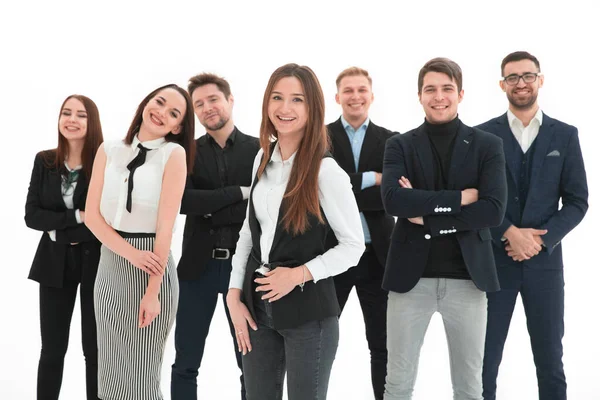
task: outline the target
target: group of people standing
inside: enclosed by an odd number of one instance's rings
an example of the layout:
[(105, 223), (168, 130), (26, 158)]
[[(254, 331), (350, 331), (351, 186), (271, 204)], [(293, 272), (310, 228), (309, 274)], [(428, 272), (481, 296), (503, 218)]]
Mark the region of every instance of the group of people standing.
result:
[[(368, 113), (374, 98), (371, 78), (366, 70), (353, 66), (338, 74), (336, 100), (343, 110), (340, 119), (325, 126), (325, 101), (319, 81), (311, 68), (289, 63), (272, 72), (263, 99), (259, 138), (243, 134), (232, 121), (234, 98), (227, 80), (206, 72), (190, 78), (187, 91), (173, 84), (154, 89), (140, 104), (123, 141), (103, 142), (99, 113), (93, 101), (82, 95), (69, 96), (61, 107), (58, 125), (58, 147), (36, 155), (26, 205), (26, 224), (43, 232), (29, 277), (40, 283), (40, 318), (42, 346), (38, 372), (38, 399), (58, 399), (71, 319), (78, 287), (81, 295), (82, 332), (88, 400), (161, 399), (160, 374), (166, 340), (174, 323), (176, 355), (171, 378), (172, 400), (197, 399), (197, 378), (212, 317), (221, 293), (241, 374), (241, 399), (254, 400), (282, 399), (285, 375), (289, 400), (325, 399), (339, 338), (338, 319), (354, 286), (360, 303), (371, 357), (371, 379), (375, 399), (412, 399), (421, 346), (433, 312), (441, 313), (448, 341), (454, 399), (496, 399), (496, 379), (517, 294), (522, 295), (542, 400), (566, 400), (566, 383), (562, 362), (564, 300), (561, 239), (583, 219), (588, 207), (586, 176), (576, 128), (546, 116), (536, 100), (544, 81), (537, 58), (526, 52), (514, 52), (502, 60), (500, 86), (509, 100), (508, 112), (477, 127), (468, 127), (458, 119), (458, 105), (463, 97), (461, 68), (446, 57), (429, 60), (418, 73), (418, 97), (426, 115), (422, 126), (401, 135), (372, 123)], [(186, 214), (182, 253), (176, 268), (170, 249), (177, 213)], [(207, 132), (194, 142), (194, 113)]]

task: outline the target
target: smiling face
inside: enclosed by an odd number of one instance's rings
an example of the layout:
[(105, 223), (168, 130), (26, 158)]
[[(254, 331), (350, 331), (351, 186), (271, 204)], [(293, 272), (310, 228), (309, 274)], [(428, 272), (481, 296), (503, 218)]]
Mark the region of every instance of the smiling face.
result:
[(342, 106), (343, 114), (344, 118), (349, 122), (354, 122), (359, 124), (365, 121), (368, 116), (368, 112), (371, 104), (374, 99), (374, 96), (371, 90), (371, 85), (367, 77), (363, 75), (354, 75), (342, 78), (339, 84), (338, 91), (335, 96), (336, 102)]
[(234, 101), (232, 94), (227, 99), (222, 91), (220, 91), (216, 84), (211, 83), (199, 87), (194, 90), (192, 94), (192, 99), (195, 113), (200, 123), (205, 127), (207, 131), (212, 132), (217, 131), (227, 125), (231, 118), (232, 110)]
[(462, 100), (464, 92), (462, 89), (459, 93), (457, 83), (447, 75), (439, 72), (427, 72), (423, 78), (423, 84), (419, 96), (419, 100), (422, 105), (425, 112), (427, 121), (434, 124), (440, 124), (452, 121), (457, 115), (457, 111), (458, 105)]
[(59, 133), (69, 141), (78, 140), (84, 140), (87, 132), (87, 127), (88, 115), (84, 105), (81, 101), (73, 97), (66, 101), (61, 111), (59, 119)]
[(284, 77), (275, 84), (269, 98), (268, 107), (268, 115), (271, 122), (274, 126), (279, 138), (283, 137), (303, 136), (307, 124), (308, 116), (308, 108), (306, 102), (305, 94), (301, 83), (297, 77)]
[[(526, 83), (521, 77), (516, 84), (512, 86), (507, 84), (504, 80), (500, 80), (500, 86), (506, 94), (510, 104), (514, 109), (521, 110), (528, 110), (533, 108), (537, 108), (537, 104), (538, 90), (543, 86), (544, 80), (543, 74), (531, 83)], [(503, 72), (503, 77), (507, 77), (511, 75), (521, 76), (527, 73), (532, 73), (537, 74), (539, 71), (534, 62), (527, 59), (506, 63)]]
[(186, 108), (186, 100), (179, 92), (171, 88), (166, 88), (157, 93), (154, 97), (151, 98), (144, 108), (142, 115), (142, 127), (154, 137), (163, 137), (170, 133), (177, 134), (181, 131), (181, 124)]

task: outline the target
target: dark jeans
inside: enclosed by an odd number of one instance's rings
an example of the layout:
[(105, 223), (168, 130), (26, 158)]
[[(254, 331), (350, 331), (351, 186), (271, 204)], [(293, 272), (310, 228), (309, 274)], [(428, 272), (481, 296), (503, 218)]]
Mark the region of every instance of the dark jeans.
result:
[(488, 294), (488, 316), (483, 373), (484, 400), (496, 400), (496, 381), (506, 339), (517, 296), (520, 292), (526, 316), (528, 329), (537, 373), (539, 396), (539, 400), (566, 400), (566, 381), (562, 360), (562, 339), (564, 332), (564, 279), (562, 270), (534, 270), (524, 267), (507, 267), (499, 266), (497, 270), (501, 287), (501, 291)]
[(355, 286), (365, 322), (366, 336), (371, 356), (371, 378), (375, 399), (379, 400), (383, 399), (387, 368), (386, 321), (388, 293), (382, 289), (383, 269), (370, 245), (367, 250), (360, 259), (358, 265), (341, 274), (334, 277), (337, 296), (340, 307), (343, 310), (352, 289)]
[[(197, 384), (196, 380), (202, 359), (211, 321), (216, 307), (219, 293), (223, 295), (222, 298), (233, 342), (233, 348), (238, 366), (242, 370), (241, 356), (237, 349), (234, 330), (226, 303), (226, 296), (228, 289), (231, 270), (231, 259), (225, 260), (211, 259), (207, 264), (204, 272), (201, 278), (197, 280), (179, 280), (179, 302), (175, 330), (175, 339), (176, 355), (175, 362), (172, 367), (171, 386), (171, 400), (197, 400)], [(241, 399), (245, 400), (244, 378), (241, 374)]]
[(40, 285), (40, 320), (42, 347), (38, 368), (37, 395), (37, 400), (58, 400), (63, 377), (64, 359), (68, 346), (70, 326), (79, 284), (81, 284), (80, 291), (82, 343), (86, 369), (86, 391), (88, 400), (97, 399), (97, 342), (93, 295), (93, 290), (97, 269), (91, 270), (82, 270), (82, 256), (80, 246), (73, 246), (68, 249), (63, 288), (56, 288)]
[(258, 331), (249, 330), (252, 351), (243, 356), (244, 374), (248, 400), (281, 400), (283, 395), (284, 378), (287, 371), (288, 400), (325, 400), (332, 366), (336, 354), (339, 337), (338, 318), (334, 316), (322, 320), (312, 321), (295, 328), (275, 330), (273, 326), (272, 307), (268, 302), (260, 299), (261, 292), (254, 299)]

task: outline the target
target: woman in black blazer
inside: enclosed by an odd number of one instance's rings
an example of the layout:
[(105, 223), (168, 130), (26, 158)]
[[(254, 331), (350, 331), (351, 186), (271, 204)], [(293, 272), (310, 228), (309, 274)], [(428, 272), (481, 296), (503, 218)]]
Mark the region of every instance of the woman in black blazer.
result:
[(37, 399), (58, 400), (62, 379), (64, 359), (68, 345), (69, 331), (78, 287), (81, 283), (80, 291), (83, 351), (86, 364), (87, 399), (97, 399), (97, 353), (96, 330), (93, 302), (93, 290), (100, 253), (100, 243), (83, 223), (85, 219), (85, 205), (89, 179), (95, 154), (103, 139), (98, 110), (94, 102), (85, 96), (71, 95), (62, 104), (58, 123), (58, 145), (57, 149), (42, 151), (36, 155), (25, 207), (25, 221), (28, 227), (43, 232), (28, 278), (40, 282), (40, 319), (42, 347), (38, 370), (37, 389)]

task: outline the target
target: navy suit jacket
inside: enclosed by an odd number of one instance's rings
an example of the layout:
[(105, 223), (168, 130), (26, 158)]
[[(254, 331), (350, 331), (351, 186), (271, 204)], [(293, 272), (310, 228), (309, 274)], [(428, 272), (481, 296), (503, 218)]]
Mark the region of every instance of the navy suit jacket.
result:
[[(528, 267), (536, 269), (559, 269), (563, 268), (561, 241), (583, 218), (588, 208), (588, 191), (584, 164), (576, 128), (544, 115), (536, 141), (528, 194), (522, 214), (521, 213), (517, 183), (518, 175), (517, 158), (510, 141), (516, 140), (509, 126), (506, 113), (477, 127), (503, 139), (506, 160), (508, 195), (508, 202), (505, 215), (501, 224), (492, 230), (495, 257), (497, 265), (520, 265), (507, 255), (501, 239), (508, 228), (512, 225), (523, 228), (548, 229), (547, 234), (543, 236), (545, 249), (536, 256), (523, 262)], [(559, 210), (559, 199), (563, 204)]]
[[(430, 141), (423, 125), (402, 135), (395, 135), (387, 141), (384, 159), (382, 190), (383, 203), (388, 214), (398, 217), (393, 233), (387, 260), (383, 283), (384, 289), (402, 293), (410, 291), (421, 278), (428, 259), (432, 237), (448, 234), (456, 234), (467, 269), (474, 283), (480, 290), (488, 292), (500, 290), (492, 250), (490, 228), (498, 225), (504, 216), (506, 201), (505, 163), (501, 141), (493, 135), (465, 125), (461, 122), (453, 150), (448, 180), (448, 190), (434, 191), (434, 162)], [(478, 201), (461, 208), (461, 191), (468, 188), (478, 188)], [(412, 185), (412, 189), (401, 188), (398, 181), (401, 176), (408, 178)], [(425, 226), (413, 224), (407, 218), (424, 216)]]

